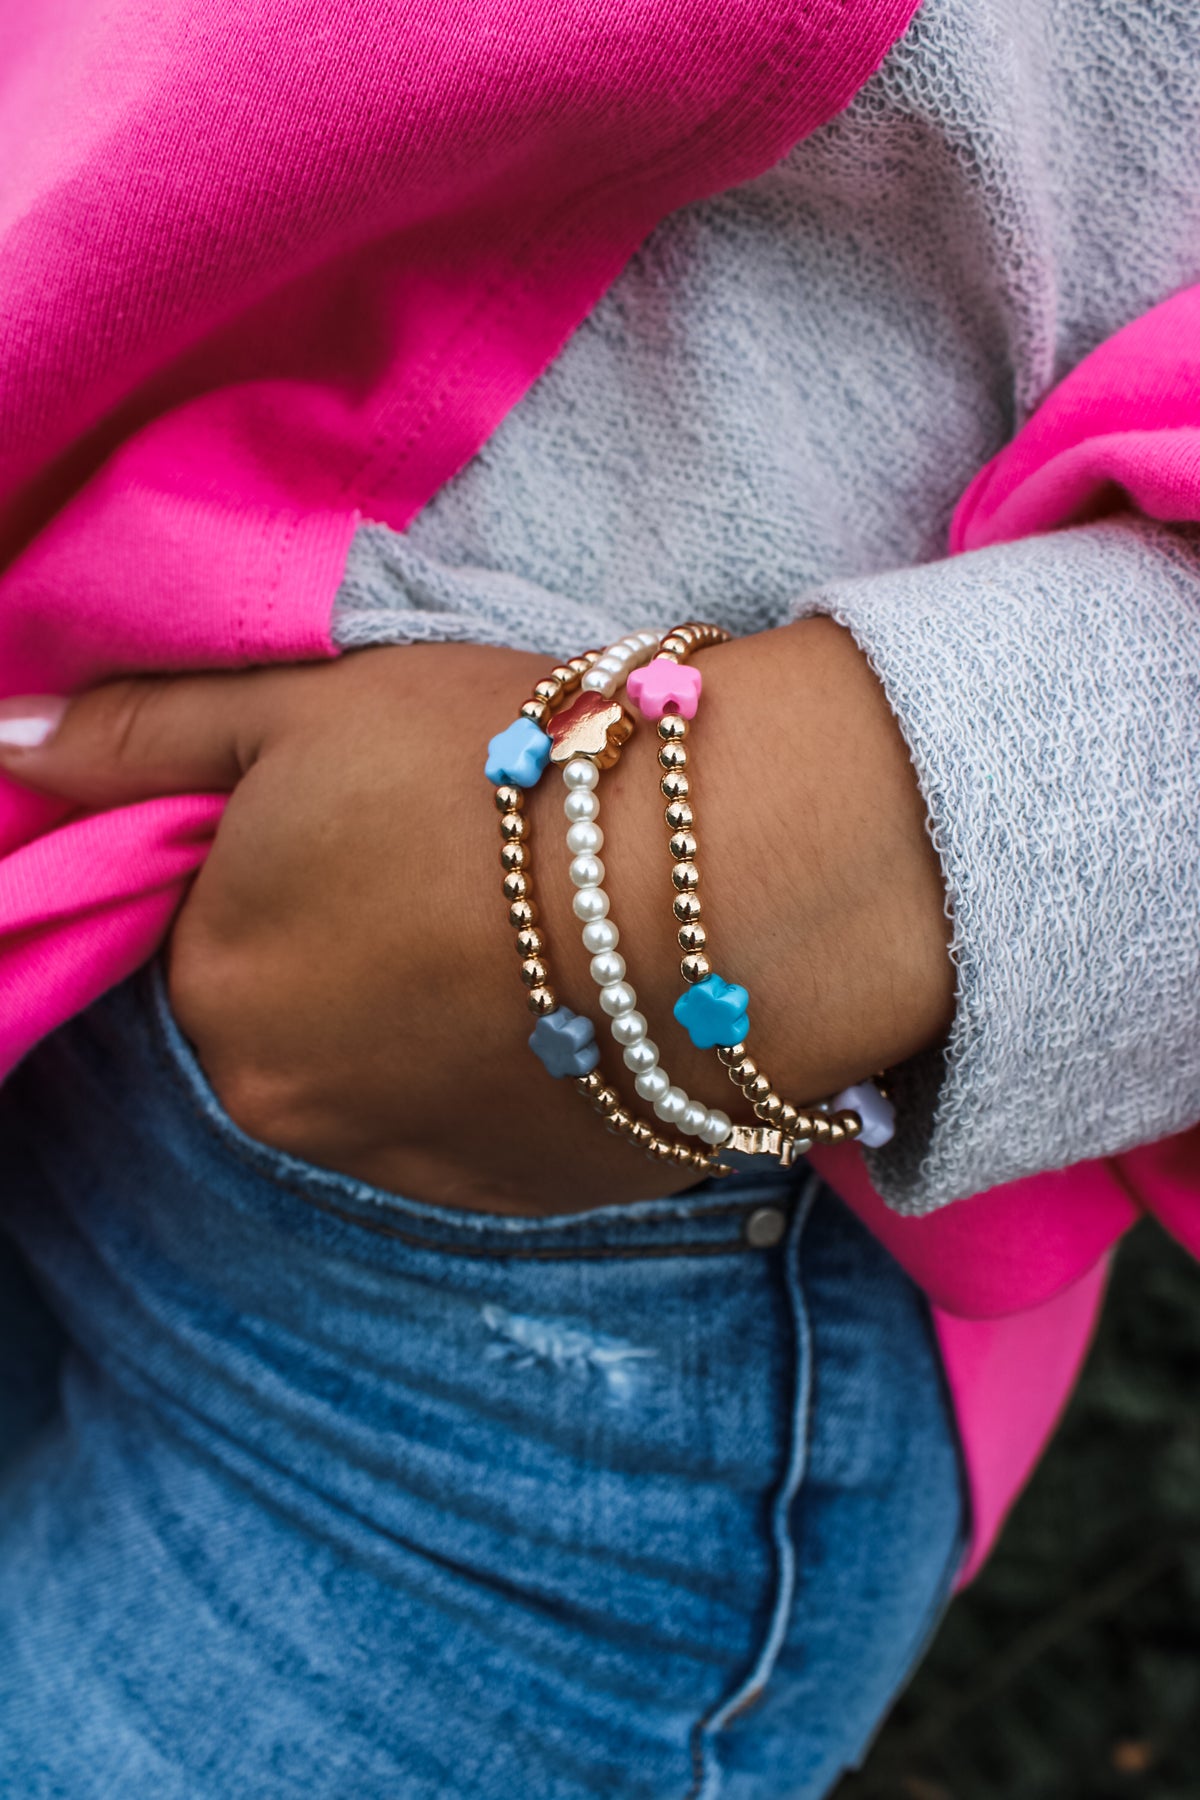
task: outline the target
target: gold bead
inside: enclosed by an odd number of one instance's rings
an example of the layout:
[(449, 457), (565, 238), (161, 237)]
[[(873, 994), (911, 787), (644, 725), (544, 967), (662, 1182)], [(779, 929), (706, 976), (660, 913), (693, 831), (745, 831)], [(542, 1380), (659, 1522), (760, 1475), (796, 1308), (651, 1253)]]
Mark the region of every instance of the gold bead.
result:
[(665, 743), (658, 752), (658, 761), (662, 768), (669, 772), (681, 772), (687, 767), (688, 754), (684, 745), (677, 743)]
[(509, 842), (502, 845), (500, 853), (501, 866), (506, 870), (511, 871), (524, 869), (529, 861), (530, 852), (524, 844), (517, 842)]
[(523, 960), (521, 966), (521, 979), (526, 986), (532, 988), (545, 986), (549, 979), (549, 972), (545, 964), (540, 958), (530, 957)]
[(672, 831), (690, 830), (694, 822), (693, 810), (689, 802), (680, 800), (671, 802), (666, 808), (664, 815), (666, 822)]
[(550, 714), (550, 707), (542, 700), (535, 697), (523, 703), (519, 710), (521, 715), (540, 726), (544, 725)]
[(562, 664), (554, 667), (551, 672), (551, 678), (559, 683), (564, 692), (572, 691), (579, 683), (583, 670), (576, 671), (570, 664)]
[(698, 848), (697, 841), (692, 833), (685, 831), (673, 833), (669, 841), (669, 852), (675, 860), (690, 860), (696, 856)]
[(537, 956), (544, 949), (544, 938), (540, 931), (531, 926), (520, 928), (514, 940), (518, 955), (523, 959)]
[(657, 723), (657, 733), (660, 739), (666, 742), (681, 741), (686, 737), (688, 729), (688, 721), (678, 714), (664, 714)]
[(804, 1135), (809, 1136), (814, 1144), (828, 1143), (831, 1138), (831, 1128), (828, 1119), (820, 1114), (813, 1114), (810, 1120), (809, 1127)]
[(717, 1046), (717, 1055), (719, 1062), (728, 1069), (746, 1058), (746, 1046), (743, 1041), (732, 1046)]
[(689, 648), (688, 642), (680, 632), (672, 632), (660, 644), (659, 655), (666, 657), (675, 658), (686, 655)]
[(632, 1121), (629, 1128), (628, 1135), (631, 1142), (638, 1148), (645, 1149), (650, 1145), (654, 1138), (654, 1132), (648, 1125), (641, 1121)]
[(681, 949), (687, 952), (695, 952), (703, 949), (707, 941), (707, 933), (705, 927), (697, 922), (681, 924), (677, 932), (677, 940)]
[(783, 1101), (777, 1093), (771, 1091), (754, 1104), (754, 1111), (757, 1117), (765, 1122), (774, 1124), (779, 1122), (783, 1106)]
[(631, 1116), (624, 1108), (619, 1107), (604, 1120), (606, 1129), (617, 1135), (626, 1135), (633, 1123)]
[(681, 770), (669, 770), (660, 780), (660, 791), (670, 801), (686, 799), (690, 791), (689, 777)]
[(598, 1111), (610, 1112), (618, 1108), (620, 1103), (620, 1097), (614, 1089), (603, 1084), (592, 1096), (593, 1103)]
[(757, 1064), (748, 1056), (743, 1055), (739, 1060), (731, 1064), (726, 1065), (730, 1078), (736, 1085), (741, 1086), (753, 1080), (758, 1074)]
[(495, 789), (494, 799), (498, 810), (502, 813), (517, 812), (523, 807), (525, 795), (521, 788), (507, 784), (502, 784)]
[(576, 1079), (576, 1087), (582, 1096), (590, 1100), (603, 1085), (603, 1079), (595, 1069)]
[(510, 926), (519, 931), (528, 929), (535, 925), (538, 915), (536, 907), (532, 901), (523, 897), (515, 899), (510, 907), (508, 916)]
[(862, 1131), (862, 1121), (859, 1115), (852, 1110), (847, 1109), (834, 1115), (834, 1123), (840, 1126), (846, 1138), (853, 1141), (860, 1136)]
[(674, 1146), (669, 1142), (655, 1136), (646, 1148), (646, 1154), (653, 1160), (661, 1162), (674, 1161)]
[(539, 986), (530, 990), (527, 996), (527, 1005), (530, 1011), (536, 1015), (541, 1016), (555, 1010), (557, 1006), (557, 1000), (551, 989), (546, 986)]
[(783, 1102), (779, 1113), (777, 1122), (783, 1134), (789, 1137), (798, 1135), (797, 1128), (801, 1116), (795, 1107), (789, 1103)]
[(677, 1143), (671, 1146), (672, 1156), (676, 1164), (680, 1166), (693, 1166), (695, 1154), (687, 1144)]
[(748, 1100), (754, 1105), (765, 1099), (772, 1091), (769, 1079), (761, 1072), (757, 1072), (750, 1080), (742, 1083), (742, 1090)]
[(550, 708), (562, 697), (563, 685), (558, 679), (551, 677), (537, 681), (533, 690), (533, 697), (545, 701)]
[[(576, 680), (580, 680), (592, 665), (592, 658), (588, 656), (570, 658), (566, 665)], [(559, 672), (555, 669), (554, 674), (557, 676)]]
[(835, 1143), (845, 1141), (847, 1134), (835, 1115), (827, 1121), (829, 1136), (828, 1142)]
[(704, 954), (692, 953), (683, 957), (680, 964), (680, 972), (684, 980), (691, 984), (702, 980), (712, 973), (712, 964)]
[(531, 883), (527, 874), (518, 868), (505, 874), (502, 886), (504, 895), (510, 902), (527, 899), (531, 892)]
[(671, 871), (671, 881), (677, 892), (689, 893), (695, 890), (699, 882), (699, 874), (695, 863), (691, 861), (679, 861), (674, 864)]
[(528, 831), (528, 822), (522, 813), (514, 810), (504, 813), (500, 820), (500, 829), (502, 837), (506, 840), (518, 840), (524, 838)]

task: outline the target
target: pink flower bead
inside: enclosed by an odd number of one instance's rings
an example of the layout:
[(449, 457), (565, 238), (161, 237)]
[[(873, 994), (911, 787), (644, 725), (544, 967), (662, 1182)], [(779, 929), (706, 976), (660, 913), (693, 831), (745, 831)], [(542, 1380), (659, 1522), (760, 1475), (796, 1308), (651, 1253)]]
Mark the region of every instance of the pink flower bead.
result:
[(676, 663), (668, 659), (656, 659), (630, 673), (627, 684), (628, 695), (648, 721), (658, 721), (670, 709), (686, 719), (692, 719), (696, 713), (702, 685), (700, 671), (688, 664)]

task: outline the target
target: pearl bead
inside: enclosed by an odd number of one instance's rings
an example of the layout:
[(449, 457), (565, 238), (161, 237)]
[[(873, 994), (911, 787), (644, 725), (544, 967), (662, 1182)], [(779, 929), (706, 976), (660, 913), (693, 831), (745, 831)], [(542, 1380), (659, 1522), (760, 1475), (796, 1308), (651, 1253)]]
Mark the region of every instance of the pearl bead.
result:
[(705, 1121), (700, 1127), (698, 1134), (704, 1143), (714, 1146), (722, 1144), (728, 1136), (732, 1128), (732, 1122), (728, 1115), (719, 1109), (709, 1110)]
[(600, 919), (586, 925), (581, 935), (584, 947), (591, 956), (615, 949), (619, 940), (619, 930), (615, 923), (608, 919)]
[(581, 679), (581, 690), (593, 692), (603, 692), (607, 679), (597, 666), (593, 666)]
[(569, 866), (569, 876), (573, 885), (579, 888), (597, 887), (602, 883), (605, 873), (604, 864), (596, 857), (589, 854), (574, 856)]
[(589, 758), (577, 757), (568, 762), (563, 769), (563, 780), (566, 788), (576, 790), (589, 790), (596, 787), (599, 777), (599, 772), (596, 766)]
[(686, 1135), (698, 1136), (708, 1117), (708, 1108), (698, 1101), (690, 1101), (679, 1120), (679, 1128)]
[(610, 902), (606, 893), (601, 887), (584, 887), (573, 895), (572, 906), (576, 917), (586, 924), (605, 918), (609, 911)]
[(631, 1012), (636, 1008), (637, 998), (634, 989), (623, 980), (604, 985), (600, 990), (599, 1001), (602, 1010), (612, 1018)]
[(683, 1088), (669, 1085), (666, 1091), (653, 1103), (653, 1110), (660, 1119), (668, 1123), (679, 1123), (689, 1105), (689, 1098)]
[[(626, 1046), (623, 1051), (624, 1064), (636, 1075), (641, 1075), (657, 1066), (659, 1053), (657, 1045), (647, 1037), (643, 1038)], [(636, 1015), (626, 1015), (627, 1019)]]
[(668, 1091), (671, 1085), (668, 1074), (658, 1065), (637, 1076), (635, 1083), (635, 1090), (642, 1099), (651, 1102), (655, 1102)]
[(581, 821), (570, 825), (566, 835), (567, 846), (573, 855), (595, 854), (602, 848), (604, 840), (603, 831), (598, 825), (590, 821)]
[(647, 1022), (642, 1012), (634, 1011), (613, 1019), (612, 1034), (616, 1042), (621, 1045), (630, 1045), (645, 1038), (648, 1030)]
[(626, 966), (624, 958), (616, 951), (606, 951), (593, 956), (590, 965), (590, 971), (592, 978), (598, 986), (603, 987), (624, 981)]
[(599, 802), (595, 794), (588, 789), (580, 787), (569, 791), (564, 801), (563, 811), (570, 823), (595, 820), (599, 812)]

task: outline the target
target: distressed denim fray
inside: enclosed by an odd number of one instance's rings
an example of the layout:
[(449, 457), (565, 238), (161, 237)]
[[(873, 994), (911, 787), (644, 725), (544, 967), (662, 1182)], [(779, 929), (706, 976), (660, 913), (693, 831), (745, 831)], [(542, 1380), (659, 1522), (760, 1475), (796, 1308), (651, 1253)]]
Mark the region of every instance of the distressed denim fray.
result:
[(616, 1800), (816, 1800), (857, 1760), (939, 1616), (963, 1540), (958, 1458), (923, 1299), (888, 1257), (811, 1176), (709, 1184), (685, 1197), (541, 1220), (456, 1213), (390, 1196), (261, 1148), (224, 1116), (169, 1016), (157, 977), (141, 976), (47, 1041), (0, 1092), (0, 1182), (5, 1220), (66, 1335), (53, 1410), (36, 1430), (27, 1381), (5, 1435), (10, 1454), (0, 1485), (0, 1790), (26, 1800)]

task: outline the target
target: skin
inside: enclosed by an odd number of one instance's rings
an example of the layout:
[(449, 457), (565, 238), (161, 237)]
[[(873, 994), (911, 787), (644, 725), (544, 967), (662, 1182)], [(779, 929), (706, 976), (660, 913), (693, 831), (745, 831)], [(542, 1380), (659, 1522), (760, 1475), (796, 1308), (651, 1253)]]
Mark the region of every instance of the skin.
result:
[[(498, 816), (481, 770), (484, 746), (548, 669), (549, 659), (474, 645), (427, 645), (357, 652), (328, 665), (113, 683), (77, 698), (45, 748), (0, 751), (4, 772), (92, 808), (178, 791), (231, 791), (212, 853), (189, 889), (169, 940), (169, 988), (178, 1019), (229, 1114), (249, 1135), (328, 1168), (434, 1203), (516, 1213), (569, 1211), (680, 1190), (696, 1177), (651, 1163), (605, 1132), (568, 1082), (553, 1082), (525, 1046), (531, 1028), (500, 885)], [(955, 997), (942, 883), (911, 761), (880, 686), (847, 632), (817, 618), (703, 652), (704, 698), (689, 748), (708, 950), (715, 968), (751, 991), (751, 1051), (782, 1093), (798, 1102), (900, 1061), (944, 1036)], [(654, 726), (641, 721), (616, 768), (600, 778), (602, 857), (630, 975), (673, 1080), (738, 1117), (748, 1112), (711, 1053), (694, 1050), (669, 1015), (680, 982)], [(561, 782), (551, 770), (527, 800), (538, 902), (559, 998), (596, 1019), (604, 1071), (641, 1116), (650, 1116), (608, 1036), (570, 906)]]

